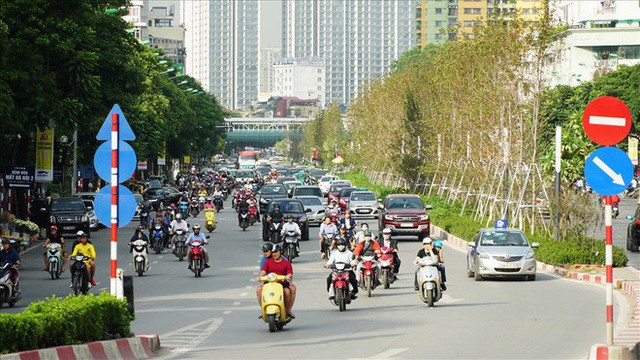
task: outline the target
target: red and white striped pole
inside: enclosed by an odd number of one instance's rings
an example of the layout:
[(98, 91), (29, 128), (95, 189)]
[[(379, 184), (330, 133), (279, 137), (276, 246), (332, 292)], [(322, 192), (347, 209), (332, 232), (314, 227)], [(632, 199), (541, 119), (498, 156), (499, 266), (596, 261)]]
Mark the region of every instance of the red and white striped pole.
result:
[(116, 296), (117, 278), (117, 241), (118, 219), (118, 212), (119, 194), (118, 190), (119, 182), (119, 153), (118, 149), (119, 137), (119, 115), (113, 112), (111, 122), (111, 205), (110, 252), (110, 291), (111, 295)]
[(606, 315), (607, 337), (607, 345), (612, 347), (613, 343), (613, 276), (612, 243), (612, 196), (605, 196), (605, 259), (606, 281)]
[(26, 220), (28, 221), (30, 220), (31, 212), (31, 191), (29, 188), (27, 191), (26, 201), (27, 203), (27, 213)]

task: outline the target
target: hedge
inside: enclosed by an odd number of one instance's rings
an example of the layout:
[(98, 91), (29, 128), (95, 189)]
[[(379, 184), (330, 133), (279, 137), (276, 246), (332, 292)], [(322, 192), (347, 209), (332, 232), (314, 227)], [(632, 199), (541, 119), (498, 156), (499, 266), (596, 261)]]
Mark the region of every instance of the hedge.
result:
[(34, 302), (23, 312), (18, 314), (0, 314), (0, 354), (65, 345), (69, 345), (103, 340), (109, 336), (118, 336), (125, 337), (130, 335), (130, 324), (134, 317), (128, 311), (126, 302), (118, 299), (105, 292), (97, 296), (92, 295), (70, 296), (63, 299), (56, 297), (48, 298), (44, 301)]
[[(583, 238), (564, 241), (556, 241), (545, 234), (536, 233), (526, 235), (530, 242), (540, 242), (540, 247), (534, 250), (538, 261), (553, 265), (596, 264), (603, 265), (605, 260), (605, 249), (604, 242), (591, 238)], [(447, 232), (466, 240), (472, 240), (478, 229), (485, 227), (486, 223), (473, 220), (473, 214), (469, 209), (461, 216), (461, 206), (458, 202), (447, 203), (443, 198), (435, 196), (423, 196), (425, 203), (430, 205), (434, 208), (429, 212), (432, 224), (436, 225)], [(404, 190), (371, 184), (364, 174), (357, 172), (350, 172), (342, 175), (346, 179), (350, 179), (355, 186), (366, 187), (375, 192), (378, 198), (383, 198), (390, 193), (407, 192)], [(613, 267), (624, 267), (628, 260), (625, 250), (614, 246), (613, 251)]]

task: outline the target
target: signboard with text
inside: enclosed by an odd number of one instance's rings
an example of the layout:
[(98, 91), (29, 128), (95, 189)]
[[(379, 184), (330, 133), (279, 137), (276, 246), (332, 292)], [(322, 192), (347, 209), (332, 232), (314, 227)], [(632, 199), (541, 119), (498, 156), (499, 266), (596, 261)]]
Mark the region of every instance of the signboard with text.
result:
[(35, 168), (27, 166), (11, 166), (6, 169), (4, 176), (4, 181), (5, 185), (9, 188), (16, 189), (30, 189), (34, 187), (35, 177)]

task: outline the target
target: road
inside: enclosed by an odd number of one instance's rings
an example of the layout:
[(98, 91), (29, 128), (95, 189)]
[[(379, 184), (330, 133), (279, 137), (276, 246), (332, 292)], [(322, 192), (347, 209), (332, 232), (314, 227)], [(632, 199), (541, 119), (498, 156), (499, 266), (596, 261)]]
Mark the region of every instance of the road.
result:
[[(599, 287), (539, 273), (537, 281), (490, 281), (476, 282), (466, 277), (464, 255), (450, 248), (446, 249), (449, 289), (435, 308), (427, 308), (413, 291), (413, 269), (410, 264), (421, 245), (415, 241), (401, 241), (400, 253), (403, 264), (399, 280), (388, 291), (377, 287), (371, 299), (361, 296), (343, 313), (328, 302), (324, 281), (329, 272), (321, 267), (317, 241), (302, 242), (302, 257), (294, 262), (294, 280), (299, 290), (294, 312), (297, 318), (280, 333), (270, 334), (266, 324), (257, 318), (259, 311), (255, 297), (255, 279), (260, 253), (260, 223), (243, 232), (238, 226), (235, 215), (228, 207), (217, 215), (219, 228), (213, 232), (209, 249), (213, 267), (197, 278), (171, 254), (151, 255), (151, 268), (145, 277), (134, 279), (136, 316), (132, 328), (137, 334), (150, 333), (160, 334), (162, 344), (169, 349), (166, 358), (386, 358), (584, 358), (591, 344), (604, 340), (604, 289)], [(24, 298), (14, 309), (1, 311), (20, 311), (31, 302), (53, 295), (64, 296), (70, 292), (68, 271), (61, 280), (52, 281), (42, 269), (40, 248), (23, 255), (22, 282)], [(109, 231), (104, 229), (91, 235), (98, 253), (97, 291), (108, 287)], [(125, 240), (119, 242), (120, 265), (127, 275), (133, 273)], [(128, 239), (133, 232), (134, 224), (120, 231), (120, 239)], [(622, 309), (616, 301), (616, 315)]]

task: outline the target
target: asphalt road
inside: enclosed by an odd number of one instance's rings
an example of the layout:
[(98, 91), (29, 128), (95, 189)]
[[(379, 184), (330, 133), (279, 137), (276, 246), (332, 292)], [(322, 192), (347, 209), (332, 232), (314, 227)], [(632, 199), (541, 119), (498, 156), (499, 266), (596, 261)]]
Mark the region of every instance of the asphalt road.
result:
[[(342, 313), (326, 299), (325, 282), (328, 270), (322, 268), (317, 241), (302, 242), (302, 257), (294, 262), (294, 280), (299, 290), (294, 312), (297, 317), (279, 333), (269, 333), (266, 323), (257, 319), (259, 311), (255, 297), (255, 279), (258, 269), (261, 225), (257, 224), (244, 232), (238, 227), (235, 213), (228, 207), (217, 215), (218, 229), (213, 232), (209, 249), (212, 266), (198, 279), (172, 254), (151, 255), (151, 269), (143, 278), (134, 277), (136, 317), (132, 327), (135, 332), (160, 334), (162, 345), (170, 349), (165, 358), (489, 358), (584, 358), (590, 346), (605, 338), (604, 288), (539, 273), (537, 281), (475, 281), (466, 277), (464, 255), (450, 248), (445, 251), (449, 289), (442, 300), (433, 308), (427, 308), (413, 291), (413, 269), (410, 264), (421, 245), (416, 240), (400, 242), (400, 253), (403, 263), (399, 280), (388, 291), (377, 287), (371, 299), (361, 296)], [(1, 311), (19, 312), (31, 302), (53, 295), (64, 296), (70, 293), (68, 269), (61, 280), (51, 280), (43, 270), (40, 248), (24, 254), (21, 273), (24, 298), (13, 308)], [(98, 253), (97, 291), (108, 288), (109, 231), (104, 229), (91, 235)], [(122, 240), (119, 244), (120, 264), (128, 275), (132, 273), (126, 242), (133, 232), (134, 224), (119, 232)], [(616, 314), (620, 314), (620, 307), (616, 301)]]

